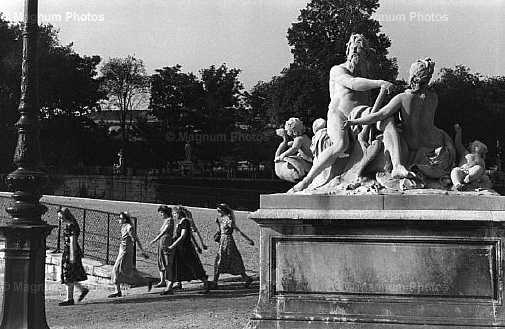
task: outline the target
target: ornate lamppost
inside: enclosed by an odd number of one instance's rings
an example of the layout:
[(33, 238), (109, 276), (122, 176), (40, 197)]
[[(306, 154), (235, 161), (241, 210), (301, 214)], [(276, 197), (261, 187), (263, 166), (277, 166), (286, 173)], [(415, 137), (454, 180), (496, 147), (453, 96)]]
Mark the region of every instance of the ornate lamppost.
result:
[(0, 233), (6, 238), (5, 249), (4, 299), (0, 329), (37, 328), (43, 329), (48, 328), (45, 312), (45, 260), (46, 238), (50, 233), (54, 226), (49, 225), (40, 218), (48, 209), (39, 202), (41, 195), (41, 189), (47, 181), (47, 176), (38, 169), (41, 163), (41, 156), (39, 138), (39, 118), (37, 41), (38, 37), (38, 0), (25, 0), (24, 24), (23, 31), (23, 54), (20, 103), (19, 107), (20, 117), (16, 125), (18, 132), (18, 139), (13, 160), (18, 169), (8, 175), (6, 181), (10, 188), (14, 192), (12, 196), (13, 202), (6, 210), (12, 218), (3, 222), (0, 228)]

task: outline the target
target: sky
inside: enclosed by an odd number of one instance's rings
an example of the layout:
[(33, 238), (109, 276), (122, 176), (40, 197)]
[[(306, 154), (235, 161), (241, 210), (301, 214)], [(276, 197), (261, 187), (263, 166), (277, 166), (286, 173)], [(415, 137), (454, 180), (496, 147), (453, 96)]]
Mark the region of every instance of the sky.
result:
[[(243, 71), (238, 77), (248, 91), (260, 80), (268, 81), (292, 62), (292, 55), (286, 38), (287, 30), (297, 19), (301, 9), (306, 8), (307, 0), (82, 0), (39, 0), (40, 21), (52, 24), (60, 29), (60, 40), (64, 45), (72, 42), (76, 53), (88, 55), (99, 55), (104, 58), (125, 57), (130, 54), (142, 59), (151, 74), (158, 68), (180, 64), (183, 72), (195, 73), (204, 68), (225, 63), (228, 68), (237, 68)], [(419, 58), (429, 57), (437, 63), (436, 68), (453, 67), (459, 63), (471, 68), (472, 72), (487, 75), (505, 75), (505, 63), (503, 59), (505, 51), (505, 0), (381, 0), (379, 9), (374, 16), (382, 25), (381, 31), (391, 38), (390, 55), (398, 58), (400, 78), (406, 79), (410, 64)], [(5, 18), (14, 21), (22, 18), (24, 0), (0, 0), (0, 10)]]

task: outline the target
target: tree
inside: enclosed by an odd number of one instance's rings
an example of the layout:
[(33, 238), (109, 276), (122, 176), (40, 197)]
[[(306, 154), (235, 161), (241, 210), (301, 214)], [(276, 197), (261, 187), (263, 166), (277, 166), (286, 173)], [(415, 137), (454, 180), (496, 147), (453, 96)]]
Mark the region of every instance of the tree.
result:
[(204, 111), (203, 116), (206, 130), (213, 131), (227, 132), (233, 129), (239, 115), (239, 112), (243, 110), (243, 86), (238, 77), (240, 70), (235, 68), (229, 69), (223, 64), (217, 68), (213, 65), (206, 69), (202, 69), (200, 72), (204, 90)]
[(463, 127), (463, 138), (465, 143), (478, 139), (486, 144), (489, 150), (486, 164), (490, 165), (496, 162), (495, 156), (496, 152), (496, 140), (505, 141), (505, 133), (500, 124), (505, 121), (505, 77), (484, 77), (477, 73), (472, 73), (470, 69), (462, 65), (458, 65), (454, 68), (442, 68), (440, 78), (431, 85), (440, 98), (435, 120), (437, 125), (452, 136), (454, 132), (453, 124), (458, 123)]
[(161, 69), (157, 69), (155, 74), (151, 78), (151, 87), (150, 108), (157, 117), (164, 123), (166, 127), (182, 127), (185, 121), (197, 122), (197, 112), (202, 112), (204, 92), (202, 82), (192, 73), (182, 73), (180, 64), (172, 67), (165, 67)]
[[(98, 84), (96, 80), (96, 67), (100, 60), (99, 56), (81, 56), (72, 50), (72, 44), (62, 46), (58, 38), (58, 30), (50, 25), (40, 25), (39, 30), (38, 46), (40, 87), (39, 96), (41, 108), (40, 114), (41, 122), (41, 149), (46, 150), (42, 154), (45, 165), (61, 164), (64, 158), (73, 161), (74, 145), (67, 147), (68, 136), (62, 136), (60, 129), (85, 124), (79, 115), (94, 110), (98, 101), (102, 96), (98, 89)], [(2, 141), (0, 148), (0, 171), (12, 171), (12, 153), (16, 144), (17, 135), (14, 125), (19, 115), (17, 109), (19, 105), (21, 76), (22, 50), (21, 25), (9, 23), (0, 16), (0, 109), (0, 137)], [(74, 139), (83, 139), (84, 135), (78, 133), (79, 129), (72, 129), (69, 133), (75, 133)], [(50, 157), (52, 147), (57, 147), (58, 156)], [(55, 119), (55, 123), (48, 122)]]
[[(276, 76), (268, 83), (263, 83), (263, 85), (256, 85), (251, 94), (255, 95), (260, 91), (265, 94), (263, 106), (267, 107), (266, 112), (271, 122), (281, 126), (289, 117), (298, 117), (307, 125), (319, 117), (326, 117), (327, 107), (327, 102), (325, 90), (327, 83), (323, 82), (321, 78), (314, 69), (310, 69), (294, 66), (292, 68), (284, 70), (280, 76)], [(253, 102), (252, 106), (256, 106)]]
[(64, 46), (54, 46), (48, 49), (39, 56), (40, 72), (41, 77), (45, 83), (40, 83), (40, 97), (42, 117), (48, 118), (58, 115), (81, 115), (96, 110), (99, 101), (106, 96), (99, 88), (99, 83), (96, 78), (97, 74), (97, 66), (102, 59), (98, 56), (82, 56), (76, 53), (72, 48), (72, 44)]
[(133, 122), (132, 116), (127, 115), (132, 111), (138, 109), (147, 102), (149, 89), (149, 78), (147, 74), (142, 60), (129, 55), (127, 58), (113, 58), (108, 60), (101, 68), (101, 82), (102, 90), (106, 92), (110, 101), (118, 107), (122, 141), (125, 160), (127, 159), (127, 148), (129, 136), (129, 127)]
[(369, 41), (370, 47), (374, 49), (371, 60), (371, 74), (374, 78), (392, 81), (397, 77), (397, 67), (395, 59), (385, 58), (388, 53), (387, 49), (392, 44), (386, 34), (380, 33), (380, 24), (371, 16), (379, 7), (378, 0), (313, 0), (301, 12), (298, 18), (298, 22), (292, 24), (292, 27), (288, 29), (288, 42), (292, 49), (295, 64), (305, 68), (311, 68), (327, 76), (332, 66), (346, 62), (346, 45), (352, 33), (362, 33)]
[(329, 101), (329, 91), (328, 86), (329, 72), (332, 66), (346, 62), (346, 45), (352, 33), (361, 33), (366, 36), (373, 51), (369, 55), (370, 66), (369, 71), (371, 78), (395, 81), (397, 74), (397, 63), (395, 58), (386, 58), (391, 43), (388, 37), (380, 31), (380, 23), (371, 17), (379, 6), (378, 0), (312, 0), (302, 9), (297, 21), (288, 30), (287, 39), (294, 57), (292, 64), (269, 82), (268, 109), (269, 116), (279, 125), (292, 116), (296, 116), (303, 120), (308, 127), (315, 118), (326, 117), (327, 108)]

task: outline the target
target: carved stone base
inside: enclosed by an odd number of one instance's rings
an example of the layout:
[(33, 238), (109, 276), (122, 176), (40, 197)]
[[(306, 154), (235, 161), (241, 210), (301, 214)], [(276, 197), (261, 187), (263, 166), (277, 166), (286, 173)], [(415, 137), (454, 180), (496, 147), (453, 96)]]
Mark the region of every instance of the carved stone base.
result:
[(430, 195), (377, 195), (347, 196), (279, 194), (262, 196), (260, 209), (250, 216), (259, 224), (261, 230), (260, 281), (260, 296), (250, 324), (255, 328), (365, 328), (369, 329), (398, 328), (420, 329), (463, 328), (505, 328), (505, 307), (503, 303), (503, 252), (505, 240), (505, 198), (500, 196)]

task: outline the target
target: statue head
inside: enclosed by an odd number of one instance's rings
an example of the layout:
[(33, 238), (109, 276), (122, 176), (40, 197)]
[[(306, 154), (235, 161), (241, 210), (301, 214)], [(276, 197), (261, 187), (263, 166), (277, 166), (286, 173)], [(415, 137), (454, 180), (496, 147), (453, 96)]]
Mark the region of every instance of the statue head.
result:
[(434, 68), (435, 64), (430, 58), (427, 58), (422, 60), (418, 60), (411, 65), (409, 72), (409, 83), (410, 87), (413, 92), (417, 92), (425, 88), (428, 84), (434, 72)]
[(470, 152), (472, 153), (476, 153), (484, 160), (488, 151), (487, 146), (483, 143), (478, 140), (474, 140), (474, 141), (470, 143)]
[(313, 122), (312, 129), (314, 134), (318, 131), (324, 128), (326, 128), (326, 120), (322, 118), (318, 118)]
[(285, 129), (288, 135), (293, 137), (294, 136), (299, 136), (303, 134), (304, 128), (303, 122), (300, 119), (293, 117), (286, 121), (285, 125)]
[(366, 59), (368, 51), (370, 50), (368, 41), (363, 34), (357, 34), (353, 33), (350, 38), (347, 44), (346, 53), (347, 61), (349, 69), (352, 73), (356, 73), (360, 76), (366, 76), (367, 69), (366, 68)]

